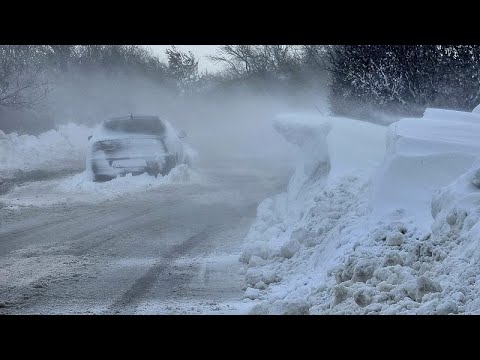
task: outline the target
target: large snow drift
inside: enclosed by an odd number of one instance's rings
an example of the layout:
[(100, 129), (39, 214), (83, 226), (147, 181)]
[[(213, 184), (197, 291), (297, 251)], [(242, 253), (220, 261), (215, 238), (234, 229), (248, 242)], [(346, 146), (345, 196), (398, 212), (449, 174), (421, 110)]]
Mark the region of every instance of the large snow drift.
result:
[[(328, 313), (391, 314), (405, 313), (426, 314), (480, 313), (480, 244), (480, 162), (476, 162), (479, 152), (475, 138), (480, 137), (480, 127), (475, 123), (477, 114), (429, 109), (423, 119), (405, 119), (389, 126), (386, 137), (382, 129), (361, 132), (355, 128), (358, 124), (350, 119), (348, 132), (337, 131), (336, 141), (331, 142), (337, 118), (317, 118), (318, 129), (333, 129), (326, 135), (328, 147), (319, 153), (318, 163), (331, 163), (332, 172), (303, 179), (302, 183), (310, 186), (290, 187), (287, 192), (263, 201), (258, 208), (256, 221), (248, 233), (241, 260), (245, 265), (246, 298), (257, 301), (252, 313), (283, 314), (321, 314)], [(275, 127), (291, 142), (293, 133), (298, 135), (304, 132), (304, 120), (290, 117), (288, 126)], [(364, 145), (362, 161), (349, 164), (348, 151), (355, 153), (356, 144)], [(335, 167), (334, 153), (345, 154), (344, 162), (338, 156), (337, 163), (342, 170), (337, 175), (332, 171)], [(303, 157), (299, 162), (300, 169), (306, 164)], [(386, 155), (380, 167), (378, 159)], [(387, 138), (387, 148), (380, 145)], [(318, 142), (326, 137), (316, 136)], [(298, 169), (292, 179), (298, 176)]]
[(420, 213), (429, 215), (430, 202), (434, 190), (451, 182), (460, 174), (466, 172), (480, 153), (480, 142), (478, 138), (480, 131), (480, 115), (462, 112), (433, 109), (427, 109), (422, 119), (404, 119), (390, 126), (387, 135), (387, 152), (384, 165), (377, 174), (377, 182), (374, 191), (374, 206), (376, 211), (383, 212), (397, 208), (402, 208)]
[(14, 176), (17, 171), (27, 172), (36, 170), (51, 171), (53, 172), (61, 170), (77, 170), (84, 167), (88, 143), (88, 137), (91, 133), (91, 129), (84, 126), (71, 123), (59, 126), (57, 130), (51, 130), (37, 136), (27, 135), (20, 135), (13, 133), (7, 135), (0, 130), (0, 177), (7, 178)]
[[(380, 164), (383, 159), (385, 148), (385, 138), (386, 128), (372, 123), (339, 117), (324, 117), (314, 113), (289, 113), (278, 115), (274, 122), (274, 127), (288, 142), (298, 145), (305, 140), (298, 139), (293, 139), (289, 132), (295, 132), (298, 138), (304, 134), (309, 139), (317, 135), (318, 131), (322, 132), (324, 127), (330, 128), (326, 139), (331, 167), (331, 172), (332, 176), (340, 176), (352, 171), (352, 169), (366, 169)], [(308, 153), (308, 149), (300, 150), (302, 154)], [(304, 155), (300, 155), (299, 162), (304, 161)], [(311, 129), (316, 126), (320, 126), (317, 132)], [(314, 153), (306, 156), (315, 157)], [(287, 131), (282, 131), (281, 126)]]

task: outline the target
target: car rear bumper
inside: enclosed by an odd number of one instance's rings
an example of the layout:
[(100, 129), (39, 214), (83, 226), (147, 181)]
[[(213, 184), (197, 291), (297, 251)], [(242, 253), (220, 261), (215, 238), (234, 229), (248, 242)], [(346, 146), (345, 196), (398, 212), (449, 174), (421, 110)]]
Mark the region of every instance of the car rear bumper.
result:
[(127, 158), (94, 158), (90, 160), (91, 168), (95, 176), (106, 178), (114, 178), (120, 175), (132, 174), (133, 175), (139, 175), (144, 173), (148, 173), (152, 175), (156, 175), (160, 174), (165, 175), (176, 165), (176, 157), (173, 155), (168, 155), (160, 159), (147, 157)]

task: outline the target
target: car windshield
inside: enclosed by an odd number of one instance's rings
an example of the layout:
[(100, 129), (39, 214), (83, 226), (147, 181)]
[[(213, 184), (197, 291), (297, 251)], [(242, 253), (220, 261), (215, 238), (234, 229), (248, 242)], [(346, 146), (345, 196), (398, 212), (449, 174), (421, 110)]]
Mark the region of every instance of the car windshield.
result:
[(157, 135), (163, 135), (165, 132), (165, 126), (161, 120), (157, 118), (124, 118), (120, 119), (112, 119), (105, 122), (104, 127), (107, 129), (114, 131), (132, 133), (140, 134)]

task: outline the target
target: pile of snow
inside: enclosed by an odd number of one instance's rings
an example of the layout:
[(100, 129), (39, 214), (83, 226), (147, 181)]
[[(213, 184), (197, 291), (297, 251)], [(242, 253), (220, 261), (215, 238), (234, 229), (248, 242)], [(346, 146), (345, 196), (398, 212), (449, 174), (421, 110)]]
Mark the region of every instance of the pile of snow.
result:
[(374, 191), (374, 209), (380, 213), (402, 207), (407, 210), (429, 215), (430, 202), (434, 190), (448, 184), (461, 174), (468, 170), (480, 152), (480, 143), (477, 138), (480, 133), (480, 115), (463, 112), (434, 109), (427, 109), (422, 119), (404, 119), (390, 126), (387, 135), (387, 153), (384, 164), (376, 176), (377, 181)]
[(432, 229), (433, 234), (443, 241), (456, 241), (458, 246), (457, 249), (463, 259), (470, 259), (471, 264), (480, 262), (480, 161), (477, 161), (468, 172), (458, 178), (448, 186), (436, 191), (432, 201), (432, 215), (435, 219)]
[(296, 167), (294, 175), (292, 176), (288, 185), (287, 198), (287, 203), (291, 204), (298, 203), (298, 196), (306, 192), (305, 188), (318, 181), (326, 178), (331, 168), (326, 138), (331, 129), (330, 123), (313, 118), (300, 118), (295, 121), (285, 117), (278, 117), (273, 124), (274, 128), (290, 143), (298, 146), (301, 153), (299, 161)]
[[(357, 184), (351, 195), (346, 189), (348, 185), (339, 187), (341, 196), (346, 195), (345, 199), (330, 194), (332, 202), (319, 208), (316, 205), (322, 190), (327, 184), (345, 180), (345, 169), (350, 168), (352, 174), (368, 174), (371, 167), (380, 164), (385, 152), (385, 127), (360, 121), (343, 118), (323, 117), (308, 114), (290, 114), (277, 117), (273, 127), (289, 142), (299, 147), (299, 157), (295, 171), (289, 183), (287, 191), (265, 200), (257, 208), (257, 219), (247, 235), (247, 244), (242, 255), (242, 260), (247, 263), (251, 256), (260, 253), (263, 257), (274, 258), (278, 256), (286, 258), (290, 257), (299, 249), (302, 242), (310, 242), (313, 232), (318, 231), (323, 232), (332, 225), (331, 217), (338, 218), (349, 206), (349, 197), (353, 196), (365, 186)], [(297, 223), (306, 217), (321, 217), (322, 225), (316, 230), (310, 225), (306, 227), (311, 234), (298, 238), (301, 231), (294, 233)], [(356, 175), (348, 175), (346, 180), (356, 184)], [(363, 154), (368, 158), (352, 162), (359, 154)], [(368, 138), (357, 138), (356, 134), (369, 134)], [(310, 215), (306, 209), (313, 209)], [(341, 148), (347, 146), (347, 150)]]
[(12, 176), (15, 172), (20, 171), (26, 172), (37, 170), (53, 171), (73, 169), (75, 170), (84, 167), (86, 152), (88, 144), (88, 137), (91, 133), (91, 129), (82, 125), (78, 125), (73, 123), (59, 126), (57, 130), (51, 130), (37, 136), (27, 135), (19, 135), (15, 133), (7, 134), (0, 131), (0, 177), (6, 178)]
[[(309, 129), (316, 124), (325, 123), (329, 130), (327, 138), (328, 153), (331, 166), (331, 176), (333, 177), (345, 175), (355, 169), (370, 169), (380, 164), (384, 157), (386, 144), (385, 139), (386, 127), (366, 122), (340, 117), (324, 117), (314, 113), (289, 113), (278, 115), (274, 122), (274, 128), (288, 141), (299, 146), (300, 139), (294, 139), (284, 131), (279, 128), (278, 123), (288, 123), (290, 127), (294, 127), (302, 130), (296, 135), (299, 136), (305, 134), (309, 140), (315, 135), (315, 131), (307, 135)], [(306, 151), (300, 151), (299, 161), (303, 161), (303, 157)], [(305, 126), (310, 123), (310, 128)], [(320, 131), (325, 131), (322, 127)]]
[(62, 181), (58, 185), (58, 191), (65, 193), (80, 193), (100, 195), (106, 195), (112, 198), (126, 193), (144, 190), (148, 188), (166, 184), (188, 182), (192, 180), (196, 174), (192, 172), (190, 168), (186, 165), (179, 165), (171, 170), (168, 174), (164, 176), (158, 175), (157, 177), (149, 175), (146, 173), (136, 176), (129, 174), (115, 178), (110, 181), (104, 182), (94, 182), (88, 172), (84, 172), (68, 178)]
[(87, 203), (95, 203), (101, 201), (113, 200), (126, 194), (143, 192), (163, 186), (167, 186), (173, 184), (179, 185), (196, 183), (201, 181), (201, 176), (195, 171), (187, 165), (179, 165), (171, 170), (170, 173), (164, 176), (158, 175), (157, 177), (146, 174), (135, 176), (128, 174), (124, 176), (120, 176), (108, 182), (93, 182), (91, 176), (86, 172), (61, 179), (42, 181), (38, 181), (15, 187), (13, 190), (1, 197), (1, 203), (5, 206), (12, 208), (16, 208), (22, 206), (49, 206), (54, 204), (78, 202)]
[[(248, 233), (241, 259), (245, 267), (245, 298), (257, 302), (251, 313), (272, 314), (435, 314), (480, 313), (480, 174), (479, 149), (473, 138), (480, 136), (480, 127), (475, 123), (477, 115), (432, 109), (427, 111), (423, 119), (404, 119), (388, 128), (386, 154), (383, 164), (375, 170), (378, 156), (385, 148), (369, 149), (368, 153), (374, 156), (361, 162), (366, 167), (362, 170), (355, 166), (349, 174), (344, 166), (340, 174), (331, 174), (307, 179), (308, 187), (302, 187), (292, 199), (288, 191), (263, 201), (257, 209), (257, 219)], [(339, 134), (339, 144), (328, 143), (328, 151), (322, 153), (319, 161), (326, 163), (325, 154), (332, 153), (336, 146), (344, 146), (350, 142)], [(364, 144), (382, 144), (377, 137), (381, 132), (367, 132), (361, 134)], [(319, 128), (324, 128), (331, 118), (318, 121)], [(294, 134), (297, 122), (291, 120), (289, 130)], [(304, 126), (299, 123), (300, 134)], [(287, 211), (293, 207), (295, 212)]]

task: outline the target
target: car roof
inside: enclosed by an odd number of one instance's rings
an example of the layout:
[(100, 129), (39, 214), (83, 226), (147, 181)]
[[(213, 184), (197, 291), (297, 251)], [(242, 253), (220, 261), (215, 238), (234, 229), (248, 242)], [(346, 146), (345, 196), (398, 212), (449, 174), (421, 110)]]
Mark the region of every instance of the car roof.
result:
[(159, 120), (160, 122), (160, 118), (157, 116), (139, 115), (128, 115), (130, 116), (115, 117), (111, 118), (105, 121), (107, 122), (115, 120)]

